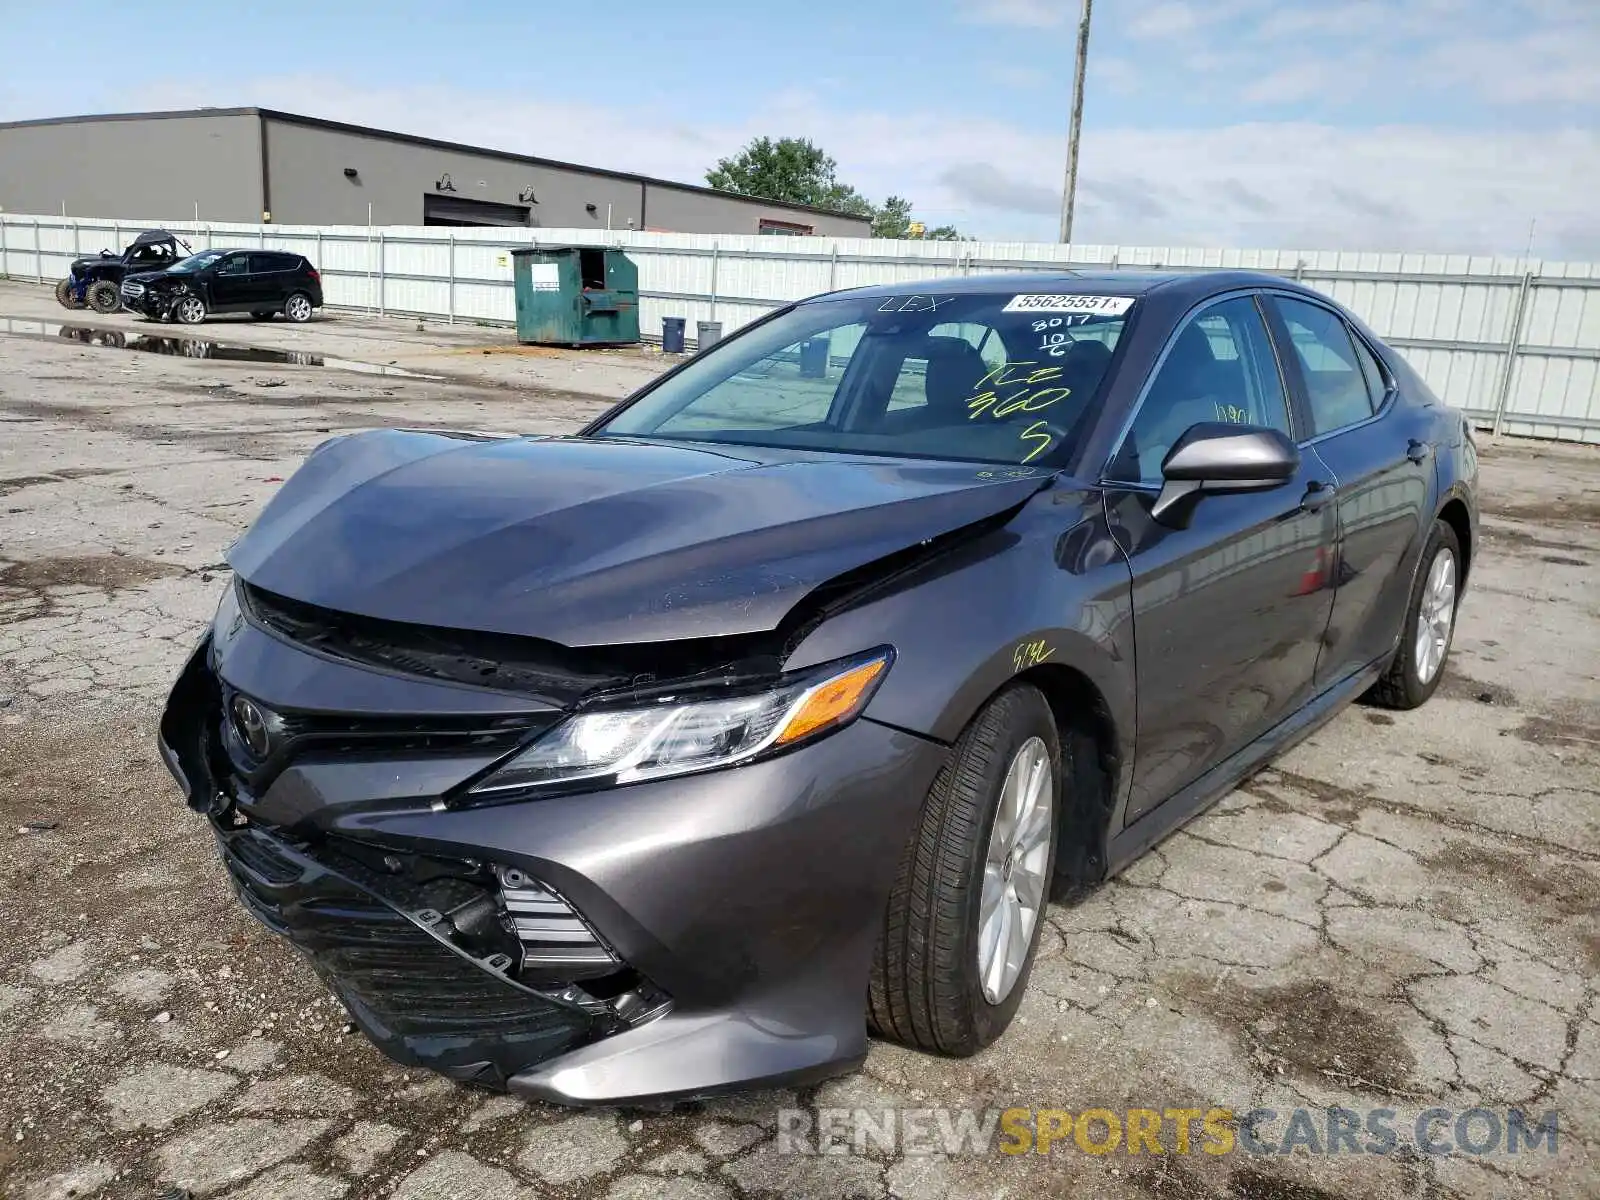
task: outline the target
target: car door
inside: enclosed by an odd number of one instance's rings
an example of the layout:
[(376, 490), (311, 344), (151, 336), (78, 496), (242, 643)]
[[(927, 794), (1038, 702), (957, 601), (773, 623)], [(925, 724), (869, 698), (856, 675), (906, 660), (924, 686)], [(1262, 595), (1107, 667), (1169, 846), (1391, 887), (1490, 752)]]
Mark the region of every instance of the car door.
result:
[(1336, 532), (1326, 469), (1314, 455), (1305, 455), (1289, 483), (1263, 491), (1203, 493), (1187, 512), (1187, 519), (1149, 515), (1162, 481), (1161, 462), (1177, 439), (1194, 424), (1211, 420), (1272, 428), (1296, 436), (1287, 391), (1256, 295), (1235, 293), (1191, 313), (1170, 340), (1103, 475), (1108, 521), (1132, 568), (1138, 730), (1128, 819), (1148, 811), (1274, 726), (1309, 697), (1333, 598), (1326, 572)]
[(1424, 521), (1434, 470), (1427, 414), (1395, 402), (1396, 382), (1363, 337), (1332, 308), (1302, 297), (1277, 294), (1271, 298), (1271, 322), (1307, 434), (1301, 452), (1315, 454), (1331, 473), (1336, 489), (1338, 528), (1334, 560), (1335, 594), (1328, 632), (1316, 672), (1321, 687), (1392, 653), (1409, 599), (1412, 575), (1426, 530)]
[(211, 268), (207, 281), (210, 293), (207, 306), (214, 312), (226, 312), (247, 310), (250, 305), (250, 293), (251, 281), (249, 254), (242, 252), (227, 254)]
[(295, 256), (281, 253), (262, 252), (251, 254), (252, 294), (253, 307), (261, 310), (281, 308), (286, 300), (298, 261)]

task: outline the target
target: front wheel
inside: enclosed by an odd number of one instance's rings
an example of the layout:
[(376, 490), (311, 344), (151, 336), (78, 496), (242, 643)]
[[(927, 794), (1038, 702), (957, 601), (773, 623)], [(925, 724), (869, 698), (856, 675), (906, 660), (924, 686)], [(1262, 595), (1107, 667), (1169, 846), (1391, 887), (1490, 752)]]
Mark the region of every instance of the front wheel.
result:
[(69, 309), (81, 309), (85, 305), (77, 296), (71, 279), (63, 279), (55, 286), (55, 297), (60, 305)]
[(1035, 686), (1018, 683), (988, 702), (962, 734), (931, 788), (918, 825), (904, 850), (889, 900), (869, 982), (868, 1025), (873, 1032), (927, 1052), (970, 1056), (999, 1037), (1011, 1022), (1022, 997), (1041, 929), (1054, 864), (1061, 758), (1060, 740), (1049, 704)]
[(1400, 640), (1394, 659), (1378, 682), (1369, 691), (1366, 698), (1380, 706), (1400, 710), (1417, 708), (1429, 699), (1441, 681), (1452, 640), (1461, 587), (1461, 547), (1453, 527), (1441, 520), (1434, 523), (1418, 566)]
[(203, 322), (206, 316), (206, 305), (197, 295), (189, 294), (179, 298), (174, 302), (169, 311), (171, 318), (182, 324), (193, 325)]
[(121, 305), (120, 291), (117, 284), (109, 280), (100, 280), (91, 284), (86, 293), (86, 301), (89, 307), (97, 313), (104, 314), (114, 313)]

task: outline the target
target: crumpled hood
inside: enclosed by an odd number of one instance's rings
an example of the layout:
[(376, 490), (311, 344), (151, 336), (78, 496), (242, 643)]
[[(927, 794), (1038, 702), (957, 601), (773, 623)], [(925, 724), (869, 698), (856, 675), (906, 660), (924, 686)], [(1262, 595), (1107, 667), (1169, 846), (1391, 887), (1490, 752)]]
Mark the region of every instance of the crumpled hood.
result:
[(701, 447), (580, 438), (487, 439), (385, 429), (333, 439), (314, 452), (229, 552), (229, 563), (247, 583), (306, 603), (367, 616), (434, 626), (538, 637), (571, 646), (635, 643), (769, 631), (814, 587), (846, 571), (1016, 506), (1041, 487), (1048, 472), (1018, 473), (974, 464), (806, 456), (746, 447)]

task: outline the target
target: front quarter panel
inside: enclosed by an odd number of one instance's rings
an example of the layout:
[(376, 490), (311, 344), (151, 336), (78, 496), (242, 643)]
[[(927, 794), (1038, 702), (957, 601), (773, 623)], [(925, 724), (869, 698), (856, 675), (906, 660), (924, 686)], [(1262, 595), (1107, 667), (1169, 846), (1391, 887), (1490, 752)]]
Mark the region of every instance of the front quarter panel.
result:
[(1011, 679), (1030, 670), (1065, 668), (1081, 673), (1098, 689), (1122, 742), (1117, 755), (1125, 759), (1131, 748), (1134, 694), (1129, 568), (1106, 526), (1100, 493), (1066, 483), (1038, 493), (1009, 524), (931, 563), (903, 590), (832, 617), (804, 639), (785, 665), (794, 670), (888, 643), (896, 649), (896, 662), (865, 713), (869, 718), (948, 743), (954, 742), (983, 703)]

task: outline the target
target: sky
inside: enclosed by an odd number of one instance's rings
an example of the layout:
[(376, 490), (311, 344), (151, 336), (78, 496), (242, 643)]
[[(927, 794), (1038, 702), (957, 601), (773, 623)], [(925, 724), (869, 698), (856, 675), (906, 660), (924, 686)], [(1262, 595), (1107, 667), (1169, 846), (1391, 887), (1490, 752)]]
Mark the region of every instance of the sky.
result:
[[(94, 112), (256, 105), (690, 182), (755, 136), (808, 136), (837, 159), (839, 177), (876, 201), (892, 193), (912, 198), (919, 218), (987, 239), (1054, 241), (1058, 227), (1079, 0), (926, 0), (913, 4), (854, 0), (542, 3), (537, 0), (386, 0), (232, 6), (177, 0), (74, 4), (66, 10), (0, 0), (0, 27), (10, 48), (0, 80), (0, 121)], [(1092, 24), (1074, 242), (1097, 244), (1470, 252), (1600, 261), (1600, 0), (1097, 0)]]

